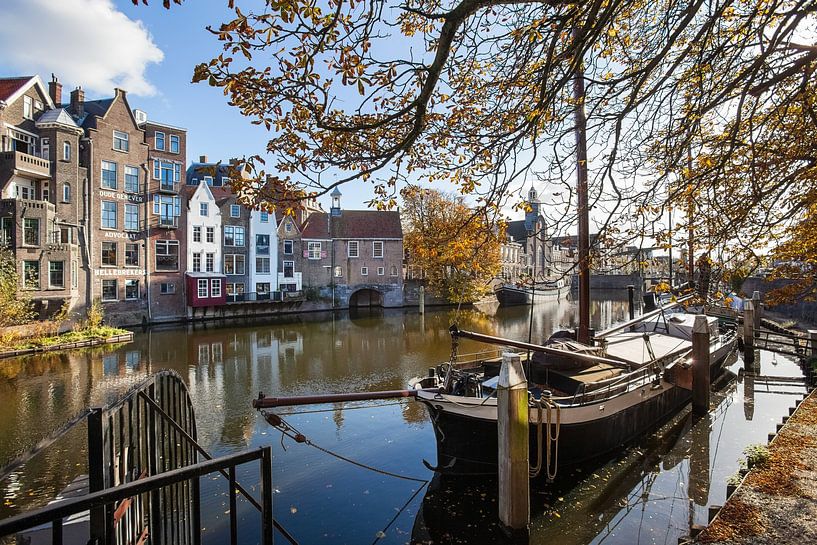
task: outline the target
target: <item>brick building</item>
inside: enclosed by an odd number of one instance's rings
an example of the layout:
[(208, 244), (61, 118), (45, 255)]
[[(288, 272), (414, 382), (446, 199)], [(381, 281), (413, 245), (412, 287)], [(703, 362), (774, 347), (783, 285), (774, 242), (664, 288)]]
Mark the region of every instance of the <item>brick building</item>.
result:
[(311, 213), (303, 227), (301, 253), (295, 256), (296, 267), (303, 272), (303, 285), (317, 288), (323, 297), (330, 298), (334, 307), (376, 306), (393, 307), (403, 305), (403, 280), (402, 276), (403, 238), (399, 211), (341, 210), (341, 195), (337, 188), (332, 194), (332, 206), (329, 213)]
[(135, 114), (144, 129), (148, 150), (149, 171), (147, 192), (149, 196), (147, 218), (149, 264), (149, 276), (148, 291), (150, 315), (151, 321), (163, 321), (183, 318), (186, 314), (185, 295), (183, 275), (187, 267), (186, 241), (187, 235), (187, 226), (181, 222), (183, 204), (181, 192), (183, 186), (182, 175), (186, 169), (186, 130), (181, 128), (150, 120), (145, 113), (137, 110)]
[(79, 153), (82, 130), (67, 112), (60, 107), (62, 87), (54, 77), (47, 91), (39, 76), (0, 78), (0, 189), (0, 242), (15, 253), (22, 289), (28, 290), (42, 316), (50, 315), (67, 301), (72, 311), (83, 311), (88, 302), (87, 285), (87, 242), (84, 221), (86, 211), (81, 189), (87, 178), (86, 169), (80, 164)]
[(69, 111), (85, 131), (80, 159), (88, 168), (88, 196), (90, 200), (88, 211), (88, 242), (92, 275), (90, 286), (91, 297), (102, 301), (106, 315), (111, 322), (132, 324), (139, 321), (146, 322), (150, 319), (147, 302), (148, 266), (147, 193), (148, 145), (145, 141), (145, 132), (135, 118), (124, 90), (116, 89), (114, 98), (86, 101), (82, 89), (76, 88), (70, 95)]

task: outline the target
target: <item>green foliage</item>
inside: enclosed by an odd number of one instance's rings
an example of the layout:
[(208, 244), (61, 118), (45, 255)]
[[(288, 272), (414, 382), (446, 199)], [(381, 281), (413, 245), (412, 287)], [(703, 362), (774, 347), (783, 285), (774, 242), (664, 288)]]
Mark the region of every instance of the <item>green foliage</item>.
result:
[(0, 327), (25, 324), (31, 321), (35, 314), (31, 300), (25, 293), (19, 290), (20, 278), (17, 269), (17, 263), (12, 252), (6, 248), (0, 248)]
[(99, 298), (93, 300), (93, 301), (87, 312), (87, 320), (84, 327), (87, 329), (94, 329), (99, 328), (102, 326), (104, 319), (104, 309)]
[(771, 454), (766, 445), (758, 444), (748, 445), (744, 450), (746, 468), (750, 470), (755, 467), (761, 467), (767, 463)]

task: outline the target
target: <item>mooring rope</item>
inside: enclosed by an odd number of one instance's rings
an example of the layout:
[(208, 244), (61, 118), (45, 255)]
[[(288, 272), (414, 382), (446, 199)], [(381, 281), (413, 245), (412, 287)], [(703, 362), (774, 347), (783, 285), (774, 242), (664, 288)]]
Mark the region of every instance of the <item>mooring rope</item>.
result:
[(269, 424), (282, 432), (282, 447), (283, 445), (283, 436), (288, 437), (298, 443), (306, 444), (318, 450), (336, 458), (351, 464), (383, 475), (410, 481), (425, 483), (430, 482), (426, 479), (423, 479), (402, 475), (378, 468), (369, 465), (352, 459), (315, 444), (302, 433), (278, 415), (274, 413), (265, 411), (260, 411)]

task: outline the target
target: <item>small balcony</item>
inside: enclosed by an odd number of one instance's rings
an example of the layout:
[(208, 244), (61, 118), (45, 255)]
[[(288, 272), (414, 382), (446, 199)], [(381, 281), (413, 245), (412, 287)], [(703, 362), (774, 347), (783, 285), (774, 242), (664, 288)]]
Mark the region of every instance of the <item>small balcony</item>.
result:
[(0, 152), (0, 166), (4, 170), (11, 170), (17, 175), (31, 179), (38, 180), (50, 178), (50, 161), (28, 154), (16, 151), (8, 151), (4, 152)]
[(165, 216), (163, 215), (158, 217), (157, 224), (158, 228), (169, 229), (174, 229), (178, 228), (179, 224), (179, 216)]
[(159, 191), (163, 193), (178, 194), (180, 189), (180, 182), (176, 182), (169, 180), (161, 180), (159, 183)]

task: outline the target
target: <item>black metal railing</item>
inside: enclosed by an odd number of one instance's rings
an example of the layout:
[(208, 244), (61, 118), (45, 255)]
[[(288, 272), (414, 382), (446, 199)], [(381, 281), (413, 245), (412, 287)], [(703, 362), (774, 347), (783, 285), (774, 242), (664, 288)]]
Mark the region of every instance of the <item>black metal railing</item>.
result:
[[(84, 496), (65, 501), (0, 521), (0, 536), (15, 534), (36, 526), (51, 524), (51, 542), (55, 545), (63, 545), (63, 520), (70, 516), (90, 510), (92, 514), (99, 511), (119, 513), (123, 506), (127, 507), (137, 500), (188, 483), (197, 483), (200, 477), (217, 472), (227, 472), (230, 480), (230, 504), (231, 544), (238, 544), (238, 530), (236, 512), (235, 468), (240, 465), (259, 460), (261, 476), (261, 542), (265, 545), (273, 545), (273, 535), (271, 455), (270, 446), (212, 459), (137, 480), (113, 488), (92, 492)], [(156, 536), (145, 526), (141, 531), (122, 543), (143, 543), (149, 537), (151, 543), (156, 543)], [(108, 536), (100, 540), (92, 534), (91, 542), (104, 543), (113, 543)], [(200, 543), (200, 530), (192, 533), (193, 543)], [(164, 543), (180, 543), (181, 541), (172, 540)]]
[[(119, 401), (107, 407), (88, 410), (0, 471), (0, 480), (50, 446), (78, 424), (88, 422), (88, 496), (52, 504), (39, 510), (0, 521), (0, 537), (25, 530), (41, 524), (52, 524), (52, 543), (62, 543), (63, 517), (90, 509), (89, 533), (92, 543), (111, 545), (143, 543), (148, 536), (151, 544), (199, 544), (201, 540), (200, 489), (198, 477), (218, 470), (230, 483), (231, 504), (230, 523), (237, 521), (235, 494), (240, 493), (260, 512), (264, 521), (262, 531), (263, 543), (272, 543), (273, 526), (292, 543), (297, 542), (271, 518), (271, 471), (269, 450), (231, 455), (211, 462), (212, 458), (198, 443), (194, 409), (183, 379), (174, 371), (163, 371), (148, 378), (129, 392)], [(261, 458), (262, 498), (257, 500), (235, 480), (235, 466)]]

